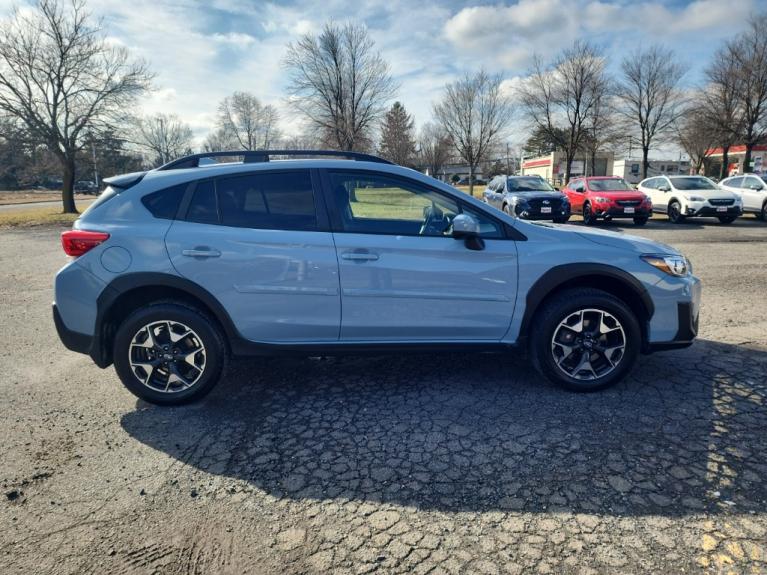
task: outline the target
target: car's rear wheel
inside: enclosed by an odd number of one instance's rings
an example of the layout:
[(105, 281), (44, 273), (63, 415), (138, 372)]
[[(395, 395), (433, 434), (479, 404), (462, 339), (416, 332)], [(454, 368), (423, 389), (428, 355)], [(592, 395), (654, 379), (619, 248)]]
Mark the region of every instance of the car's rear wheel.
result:
[(584, 204), (583, 209), (582, 215), (584, 224), (589, 226), (597, 224), (597, 218), (592, 212), (590, 204), (588, 202)]
[(757, 216), (760, 219), (767, 222), (767, 199), (763, 204), (761, 210)]
[(604, 388), (616, 383), (626, 376), (637, 360), (641, 346), (641, 333), (638, 321), (631, 309), (621, 300), (604, 291), (586, 288), (563, 291), (547, 302), (536, 315), (530, 342), (530, 349), (533, 362), (538, 371), (556, 384), (573, 391), (593, 391)]
[(682, 214), (680, 202), (676, 201), (672, 201), (668, 206), (668, 217), (671, 222), (677, 224), (685, 222), (685, 216)]
[(634, 217), (633, 220), (634, 224), (638, 226), (643, 226), (647, 223), (648, 219), (647, 217)]
[(719, 216), (718, 219), (721, 224), (730, 224), (734, 222), (736, 218), (736, 216)]
[(115, 368), (123, 384), (136, 396), (148, 402), (160, 405), (179, 405), (200, 399), (210, 391), (218, 381), (225, 365), (226, 349), (221, 334), (214, 321), (195, 309), (175, 303), (158, 303), (134, 311), (120, 326), (115, 334), (113, 353)]

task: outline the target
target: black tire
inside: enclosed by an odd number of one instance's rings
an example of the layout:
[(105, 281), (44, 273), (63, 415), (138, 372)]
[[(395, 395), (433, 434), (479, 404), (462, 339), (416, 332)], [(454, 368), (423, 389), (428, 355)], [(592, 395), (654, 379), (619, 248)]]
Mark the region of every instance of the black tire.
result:
[[(226, 363), (226, 347), (220, 330), (216, 322), (198, 310), (183, 304), (164, 302), (146, 306), (135, 311), (119, 326), (114, 339), (113, 354), (115, 369), (122, 382), (130, 392), (147, 402), (159, 405), (180, 405), (201, 399), (212, 389), (219, 380)], [(191, 341), (203, 344), (202, 369), (193, 368), (200, 372), (188, 388), (170, 392), (161, 391), (144, 383), (136, 374), (131, 365), (132, 343), (144, 327), (155, 322), (168, 322), (175, 327), (181, 325), (192, 330)], [(166, 337), (165, 341), (173, 345), (189, 345), (184, 338), (174, 343)], [(170, 372), (163, 367), (157, 366), (158, 377)], [(174, 363), (186, 366), (180, 360)], [(161, 337), (163, 328), (159, 328)], [(159, 357), (153, 361), (162, 361)], [(153, 379), (151, 373), (147, 379)]]
[(554, 218), (553, 221), (554, 223), (561, 224), (567, 223), (569, 220), (570, 216), (566, 216), (568, 217), (558, 218)]
[(597, 218), (593, 215), (590, 204), (588, 202), (584, 204), (583, 209), (582, 215), (584, 224), (588, 226), (594, 226), (597, 222)]
[(644, 226), (647, 222), (649, 218), (647, 217), (635, 217), (634, 216), (633, 221), (636, 226)]
[(767, 222), (767, 201), (765, 201), (762, 206), (762, 208), (758, 215), (757, 213), (757, 218), (763, 221)]
[(674, 200), (668, 206), (667, 213), (668, 217), (671, 222), (676, 224), (680, 224), (684, 222), (686, 218), (681, 212), (681, 206), (678, 201)]
[(718, 216), (717, 220), (718, 219), (720, 223), (725, 225), (733, 223), (737, 217), (738, 216)]
[(502, 211), (508, 215), (510, 216), (514, 216), (514, 214), (512, 214), (510, 210), (510, 206), (508, 204), (504, 203), (502, 207)]
[[(640, 352), (642, 340), (639, 322), (630, 308), (620, 299), (604, 291), (590, 288), (574, 288), (557, 294), (544, 303), (535, 316), (529, 343), (531, 356), (533, 364), (538, 371), (552, 382), (571, 391), (586, 392), (603, 389), (620, 381), (628, 374), (635, 364)], [(623, 352), (610, 358), (616, 362), (609, 372), (598, 367), (591, 372), (597, 377), (590, 379), (575, 378), (557, 365), (554, 337), (562, 322), (580, 310), (601, 310), (616, 320), (623, 331), (622, 337), (625, 345)], [(608, 367), (603, 354), (593, 362)], [(598, 352), (590, 351), (589, 358)], [(586, 353), (576, 350), (571, 353)], [(566, 360), (560, 359), (560, 363), (565, 364)], [(579, 370), (574, 375), (580, 374), (583, 370)], [(583, 359), (581, 355), (574, 359)]]

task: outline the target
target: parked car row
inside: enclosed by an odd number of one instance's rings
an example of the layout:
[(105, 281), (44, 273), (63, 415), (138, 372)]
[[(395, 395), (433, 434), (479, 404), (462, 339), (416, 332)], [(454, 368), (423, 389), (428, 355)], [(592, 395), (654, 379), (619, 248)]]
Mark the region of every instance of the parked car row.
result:
[(491, 181), (483, 194), (483, 201), (517, 218), (533, 220), (545, 219), (558, 223), (566, 223), (572, 214), (581, 214), (586, 225), (619, 218), (632, 219), (635, 225), (644, 225), (655, 212), (666, 213), (671, 223), (681, 223), (692, 217), (715, 217), (723, 224), (729, 224), (745, 213), (750, 213), (767, 222), (767, 176), (748, 174), (725, 179), (718, 185), (705, 176), (660, 176), (648, 178), (640, 182), (636, 190), (620, 177), (600, 176), (573, 178), (560, 192), (538, 176), (498, 176)]

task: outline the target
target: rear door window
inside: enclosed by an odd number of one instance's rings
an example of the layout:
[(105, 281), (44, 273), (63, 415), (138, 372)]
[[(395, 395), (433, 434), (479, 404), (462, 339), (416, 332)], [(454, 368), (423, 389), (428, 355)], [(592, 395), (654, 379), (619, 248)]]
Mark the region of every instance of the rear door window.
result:
[(219, 218), (214, 183), (210, 180), (198, 183), (191, 200), (187, 213), (186, 220), (199, 223), (218, 224)]
[(308, 170), (288, 172), (277, 172), (250, 174), (221, 178), (216, 181), (217, 198), (221, 225), (262, 229), (299, 230), (317, 230), (317, 218), (310, 174)]

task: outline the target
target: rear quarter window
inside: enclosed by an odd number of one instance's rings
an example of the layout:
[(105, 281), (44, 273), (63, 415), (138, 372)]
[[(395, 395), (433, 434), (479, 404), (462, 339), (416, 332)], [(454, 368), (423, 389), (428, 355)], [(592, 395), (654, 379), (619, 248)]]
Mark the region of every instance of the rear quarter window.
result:
[(181, 184), (149, 194), (143, 197), (141, 201), (154, 217), (164, 219), (174, 219), (177, 213), (179, 206), (187, 187), (187, 184)]

